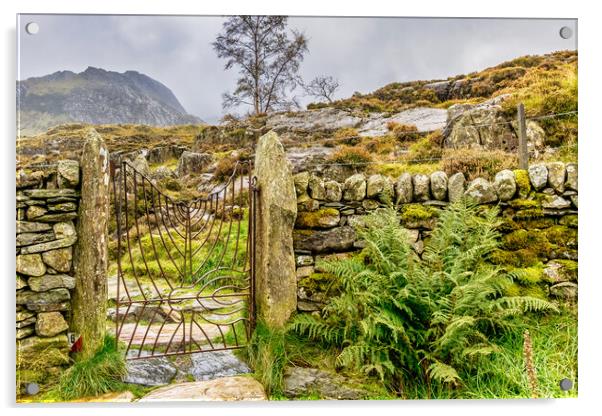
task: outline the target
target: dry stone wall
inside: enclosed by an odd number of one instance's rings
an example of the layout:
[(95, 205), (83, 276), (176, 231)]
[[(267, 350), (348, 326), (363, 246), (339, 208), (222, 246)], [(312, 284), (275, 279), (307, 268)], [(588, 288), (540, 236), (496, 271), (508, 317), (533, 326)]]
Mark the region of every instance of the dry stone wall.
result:
[(480, 204), (497, 205), (500, 209), (502, 239), (500, 249), (492, 254), (491, 261), (522, 276), (509, 289), (510, 294), (521, 294), (574, 301), (577, 295), (577, 251), (578, 203), (577, 164), (552, 163), (532, 165), (528, 170), (505, 170), (496, 174), (492, 182), (480, 177), (468, 182), (461, 172), (449, 176), (442, 171), (427, 175), (405, 173), (395, 179), (379, 175), (354, 174), (341, 183), (322, 176), (317, 172), (300, 172), (294, 176), (298, 213), (293, 234), (298, 292), (298, 311), (308, 312), (320, 310), (337, 285), (320, 267), (320, 260), (353, 255), (362, 249), (362, 241), (358, 240), (354, 227), (363, 216), (374, 210), (393, 203), (399, 211), (401, 224), (407, 228), (411, 244), (418, 255), (422, 254), (425, 241), (436, 224), (438, 213), (450, 203), (464, 197), (471, 199)]
[(72, 292), (75, 286), (75, 275), (73, 265), (73, 247), (77, 240), (76, 226), (80, 196), (80, 167), (78, 161), (64, 160), (54, 166), (27, 172), (19, 171), (16, 182), (16, 313), (17, 381), (19, 388), (30, 382), (42, 383), (50, 377), (56, 376), (69, 362), (69, 344), (67, 336)]

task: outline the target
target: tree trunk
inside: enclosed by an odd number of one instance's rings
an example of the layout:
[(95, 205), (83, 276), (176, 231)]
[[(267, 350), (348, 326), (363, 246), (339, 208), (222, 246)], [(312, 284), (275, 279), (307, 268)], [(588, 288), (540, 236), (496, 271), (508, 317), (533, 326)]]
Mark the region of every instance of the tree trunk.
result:
[(81, 193), (78, 221), (78, 241), (75, 248), (74, 261), (76, 280), (72, 304), (72, 327), (76, 335), (81, 337), (81, 348), (79, 358), (86, 359), (93, 355), (103, 341), (106, 330), (107, 276), (108, 255), (107, 251), (109, 204), (109, 154), (102, 138), (94, 129), (90, 129), (87, 135), (82, 154), (81, 163), (82, 174)]

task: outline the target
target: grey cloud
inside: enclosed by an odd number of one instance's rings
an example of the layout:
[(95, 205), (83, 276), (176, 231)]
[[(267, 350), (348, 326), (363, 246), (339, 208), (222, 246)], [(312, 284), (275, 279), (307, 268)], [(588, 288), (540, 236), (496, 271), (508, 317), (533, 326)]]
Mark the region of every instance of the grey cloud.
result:
[[(333, 75), (341, 81), (340, 97), (350, 96), (354, 91), (369, 92), (391, 82), (421, 79), (437, 79), (478, 70), (521, 55), (545, 53), (565, 49), (576, 49), (576, 36), (569, 40), (562, 40), (558, 34), (560, 27), (568, 26), (576, 30), (576, 20), (530, 19), (351, 18), (312, 17), (295, 17), (290, 19), (289, 26), (302, 31), (309, 37), (309, 50), (301, 69), (301, 75), (308, 79), (321, 74)], [(43, 75), (60, 70), (82, 71), (89, 65), (117, 71), (136, 70), (157, 79), (171, 89), (189, 112), (209, 121), (215, 121), (223, 112), (221, 108), (221, 94), (234, 86), (236, 72), (223, 70), (223, 62), (217, 59), (210, 45), (221, 27), (223, 17), (177, 16), (21, 15), (20, 24), (19, 79)], [(32, 37), (24, 33), (24, 24), (35, 20), (40, 26), (40, 33)], [(302, 96), (302, 103), (310, 100)]]

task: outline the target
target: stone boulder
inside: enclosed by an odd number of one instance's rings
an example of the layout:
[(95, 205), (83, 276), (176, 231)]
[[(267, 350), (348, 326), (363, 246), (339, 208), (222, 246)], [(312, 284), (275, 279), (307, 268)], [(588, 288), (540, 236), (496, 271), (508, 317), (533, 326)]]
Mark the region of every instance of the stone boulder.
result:
[(175, 384), (154, 390), (140, 399), (140, 402), (194, 401), (250, 401), (267, 400), (267, 397), (261, 384), (252, 377), (236, 376), (232, 377), (223, 377), (208, 381), (201, 381)]
[(562, 162), (553, 162), (546, 165), (548, 172), (548, 185), (552, 187), (556, 192), (560, 193), (564, 192), (565, 185), (566, 171), (565, 164)]
[(44, 312), (38, 314), (35, 326), (35, 330), (37, 335), (43, 337), (52, 337), (66, 331), (69, 327), (63, 316), (60, 312)]
[(175, 172), (178, 177), (182, 177), (191, 174), (199, 174), (203, 172), (213, 161), (213, 156), (209, 154), (205, 153), (197, 153), (188, 151), (184, 151), (180, 157)]
[(512, 199), (516, 192), (517, 187), (514, 172), (510, 170), (502, 170), (496, 174), (494, 182), (494, 188), (497, 193), (500, 200), (505, 201)]
[(554, 285), (550, 287), (550, 295), (557, 298), (570, 301), (576, 301), (578, 294), (578, 285), (574, 283), (570, 282), (563, 282)]
[(326, 200), (326, 192), (324, 182), (320, 177), (314, 175), (310, 175), (308, 183), (308, 192), (311, 198), (318, 200)]
[(448, 198), (450, 202), (454, 202), (458, 201), (464, 197), (466, 186), (466, 180), (464, 174), (459, 172), (450, 176), (448, 180)]
[(275, 131), (276, 133), (301, 132), (330, 131), (334, 131), (338, 129), (355, 127), (363, 120), (359, 117), (357, 117), (346, 111), (332, 108), (324, 108), (322, 109), (310, 110), (287, 113), (269, 114), (266, 121), (266, 128)]
[(177, 369), (166, 357), (158, 357), (156, 358), (150, 358), (142, 360), (131, 360), (127, 361), (127, 374), (124, 379), (124, 382), (132, 384), (136, 384), (146, 386), (160, 386), (168, 384), (173, 380), (176, 375)]
[(20, 255), (16, 257), (16, 272), (29, 276), (43, 276), (46, 272), (46, 267), (44, 263), (40, 254), (30, 254), (26, 255)]
[(211, 352), (206, 352), (191, 354), (192, 365), (190, 372), (196, 381), (204, 381), (222, 377), (235, 376), (235, 375), (251, 373), (251, 370), (248, 365), (235, 356), (232, 351), (213, 351)]
[(310, 393), (317, 394), (321, 399), (332, 400), (358, 400), (364, 398), (368, 393), (355, 385), (351, 380), (338, 374), (314, 368), (293, 367), (289, 367), (285, 370), (284, 379), (284, 395), (290, 398), (296, 398), (304, 396)]
[(528, 171), (529, 178), (532, 185), (537, 191), (545, 187), (548, 181), (548, 170), (546, 166), (542, 164), (535, 164), (529, 166)]
[(356, 234), (353, 228), (349, 226), (343, 226), (325, 230), (294, 230), (293, 235), (294, 249), (301, 251), (309, 251), (317, 253), (324, 253), (340, 251), (347, 251), (352, 248), (356, 238)]
[[(464, 106), (457, 108), (453, 106), (449, 108), (450, 119), (444, 131), (444, 146), (451, 148), (474, 148), (486, 150), (500, 149), (507, 151), (514, 151), (518, 146), (518, 138), (516, 132), (516, 121), (507, 119), (504, 115), (501, 106), (497, 103), (500, 97), (488, 101), (475, 106)], [(527, 121), (527, 147), (530, 152), (537, 152), (544, 148), (544, 131), (535, 121)]]
[(482, 178), (477, 178), (470, 182), (465, 192), (465, 196), (469, 199), (479, 204), (484, 204), (494, 202), (497, 200), (497, 197), (494, 186), (489, 182)]
[(330, 202), (337, 202), (341, 201), (343, 193), (343, 189), (340, 183), (333, 180), (327, 180), (324, 184), (326, 196), (325, 199)]
[(78, 185), (80, 181), (80, 175), (79, 162), (75, 160), (59, 160), (57, 163), (57, 183), (60, 188), (69, 187), (74, 187)]
[(175, 172), (171, 169), (165, 166), (159, 166), (152, 174), (152, 178), (156, 180), (160, 180), (170, 178), (175, 178), (176, 176)]
[(411, 174), (407, 173), (404, 173), (400, 175), (395, 184), (396, 204), (402, 204), (411, 203), (413, 198), (413, 182)]
[(131, 164), (136, 171), (142, 175), (146, 177), (150, 177), (150, 168), (148, 162), (146, 158), (143, 154), (139, 154), (131, 163)]
[(351, 176), (346, 180), (344, 184), (344, 188), (343, 199), (349, 201), (359, 201), (363, 200), (366, 196), (366, 179), (364, 175), (360, 173), (361, 174), (355, 174)]
[(568, 190), (578, 191), (578, 167), (576, 163), (567, 163), (566, 166), (566, 181), (565, 185)]
[(299, 228), (331, 228), (337, 226), (340, 220), (340, 215), (339, 210), (332, 208), (328, 208), (321, 208), (315, 211), (306, 211), (298, 212), (295, 225)]
[(310, 176), (309, 172), (305, 171), (295, 174), (293, 177), (296, 194), (298, 196), (305, 195), (308, 191), (309, 182)]
[(430, 199), (430, 179), (428, 175), (420, 174), (416, 174), (413, 178), (413, 182), (414, 199), (418, 201), (426, 201)]
[(434, 199), (442, 201), (446, 199), (448, 191), (448, 178), (444, 171), (436, 171), (430, 175), (430, 186), (432, 195)]

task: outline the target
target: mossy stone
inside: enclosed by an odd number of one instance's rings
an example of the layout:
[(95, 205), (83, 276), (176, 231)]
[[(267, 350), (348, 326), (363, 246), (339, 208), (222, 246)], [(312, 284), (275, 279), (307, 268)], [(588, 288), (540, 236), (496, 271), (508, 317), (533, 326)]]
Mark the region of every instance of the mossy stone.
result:
[(430, 206), (426, 206), (419, 204), (408, 204), (403, 206), (401, 216), (401, 222), (408, 228), (421, 228), (432, 229), (434, 226), (439, 213), (438, 210)]
[(338, 210), (334, 208), (322, 208), (315, 211), (306, 211), (298, 212), (295, 226), (303, 228), (331, 228), (339, 224), (340, 218), (340, 214)]
[(520, 198), (526, 198), (531, 191), (531, 186), (529, 178), (528, 171), (521, 169), (516, 169), (514, 171), (517, 188), (517, 193)]

